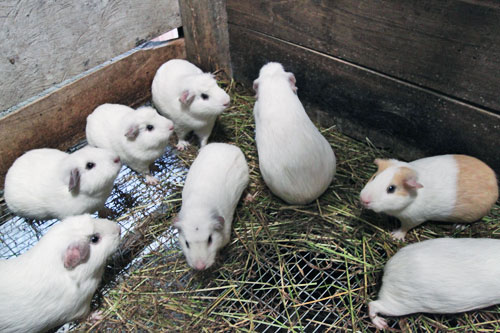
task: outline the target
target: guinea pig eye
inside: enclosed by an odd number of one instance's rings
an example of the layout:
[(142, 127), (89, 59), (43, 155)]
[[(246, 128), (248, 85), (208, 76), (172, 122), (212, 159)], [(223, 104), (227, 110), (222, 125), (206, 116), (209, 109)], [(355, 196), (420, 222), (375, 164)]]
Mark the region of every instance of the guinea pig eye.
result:
[(209, 96), (207, 94), (203, 93), (202, 92), (201, 96), (203, 100), (208, 100), (209, 98)]
[(100, 235), (98, 234), (93, 234), (90, 238), (90, 242), (94, 244), (97, 244), (98, 243), (100, 239)]
[(146, 128), (148, 131), (152, 131), (154, 128), (154, 126), (149, 124), (149, 125), (146, 126)]
[(86, 169), (89, 170), (95, 167), (95, 163), (91, 162), (88, 162), (86, 165)]
[(212, 241), (212, 237), (211, 234), (208, 238), (208, 245), (211, 245)]
[(189, 245), (188, 241), (185, 241), (185, 243), (187, 247), (188, 249), (189, 247)]
[(390, 194), (394, 193), (396, 189), (396, 186), (394, 185), (390, 185), (387, 189), (387, 193)]

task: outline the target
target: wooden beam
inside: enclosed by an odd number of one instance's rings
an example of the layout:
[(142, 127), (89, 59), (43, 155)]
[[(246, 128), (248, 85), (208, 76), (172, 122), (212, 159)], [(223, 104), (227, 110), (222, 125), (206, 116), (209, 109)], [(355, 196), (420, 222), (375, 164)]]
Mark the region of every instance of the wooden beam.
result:
[(226, 7), (226, 0), (201, 1), (197, 0), (180, 0), (179, 2), (185, 40), (186, 42), (186, 54), (189, 61), (200, 67), (203, 71), (212, 72), (223, 70), (228, 77), (232, 77), (232, 73), (229, 48), (229, 42)]
[(43, 147), (66, 149), (85, 137), (86, 117), (99, 105), (105, 103), (117, 103), (136, 106), (151, 98), (151, 83), (157, 69), (166, 61), (173, 58), (185, 58), (184, 40), (180, 39), (159, 47), (140, 50), (129, 55), (73, 82), (26, 106), (0, 119), (0, 187), (3, 187), (5, 174), (15, 159), (28, 150)]
[[(322, 111), (323, 120), (328, 119), (327, 125), (335, 124), (340, 131), (363, 142), (368, 137), (375, 145), (386, 147), (394, 152), (394, 156), (409, 160), (428, 155), (454, 153), (461, 153), (475, 156), (483, 160), (500, 174), (500, 155), (498, 145), (500, 141), (500, 116), (488, 111), (429, 90), (318, 52), (247, 29), (230, 24), (229, 26), (233, 65), (236, 80), (249, 84), (257, 77), (261, 66), (270, 61), (280, 61), (287, 71), (294, 72), (297, 80), (298, 94), (302, 101), (311, 104)], [(314, 120), (318, 114), (310, 114)]]
[(500, 2), (488, 0), (455, 0), (449, 1), (417, 0), (357, 1), (347, 0), (325, 1), (307, 0), (301, 1), (287, 0), (279, 1), (257, 0), (228, 0), (227, 6), (229, 23), (297, 44), (417, 85), (430, 88), (441, 93), (500, 114), (500, 33)]

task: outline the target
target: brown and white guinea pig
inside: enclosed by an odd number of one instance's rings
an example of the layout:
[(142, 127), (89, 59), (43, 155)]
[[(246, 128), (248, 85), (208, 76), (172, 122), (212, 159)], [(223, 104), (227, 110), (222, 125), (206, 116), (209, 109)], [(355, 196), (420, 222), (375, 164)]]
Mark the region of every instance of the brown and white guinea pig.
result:
[(417, 312), (448, 314), (462, 312), (481, 308), (500, 303), (500, 281), (498, 277), (500, 273), (500, 240), (492, 239), (476, 239), (466, 238), (462, 239), (440, 238), (412, 244), (400, 249), (385, 265), (381, 288), (378, 295), (378, 299), (369, 303), (369, 316), (374, 325), (381, 330), (387, 328), (387, 323), (379, 314), (390, 316), (400, 316)]
[(336, 158), (331, 146), (318, 130), (308, 117), (296, 93), (295, 78), (293, 73), (285, 72), (282, 65), (272, 61), (261, 68), (258, 79), (254, 81), (253, 87), (257, 94), (257, 100), (254, 106), (255, 128), (260, 170), (266, 184), (274, 194), (290, 204), (307, 204), (319, 197), (331, 183), (336, 169)]
[(15, 258), (0, 261), (0, 332), (43, 332), (68, 322), (85, 317), (89, 314), (91, 299), (101, 280), (107, 258), (118, 248), (120, 236), (120, 227), (115, 222), (103, 219), (95, 219), (88, 215), (70, 217), (51, 227), (38, 243), (25, 253)]
[(199, 137), (201, 147), (206, 145), (218, 115), (230, 104), (230, 97), (224, 90), (220, 88), (212, 74), (206, 73), (188, 61), (181, 59), (174, 59), (166, 62), (159, 68), (152, 82), (152, 100), (159, 113), (165, 116), (173, 121), (178, 138), (177, 150), (184, 150), (189, 144), (185, 139), (188, 133), (192, 131)]
[(410, 229), (428, 220), (462, 223), (474, 222), (480, 219), (488, 213), (498, 198), (498, 186), (495, 174), (491, 168), (476, 158), (464, 155), (443, 155), (420, 159), (409, 163), (392, 159), (386, 160), (378, 159), (374, 160), (378, 167), (377, 171), (368, 182), (361, 192), (360, 198), (363, 206), (376, 212), (382, 212), (395, 217), (401, 221), (401, 228), (392, 232), (394, 238), (402, 240)]
[(4, 197), (9, 209), (16, 214), (24, 217), (42, 220), (46, 219), (57, 218), (61, 219), (68, 216), (94, 212), (102, 207), (110, 194), (115, 180), (121, 167), (121, 162), (117, 154), (107, 150), (87, 146), (70, 154), (54, 149), (45, 148), (28, 151), (17, 159), (9, 169), (5, 178)]
[(160, 182), (150, 174), (150, 165), (157, 159), (163, 155), (168, 144), (169, 137), (173, 131), (173, 125), (172, 121), (158, 114), (154, 108), (150, 107), (142, 107), (135, 110), (127, 106), (118, 104), (103, 104), (98, 107), (87, 117), (86, 134), (88, 143), (93, 146), (110, 150), (118, 154), (123, 163), (145, 176), (147, 184), (155, 185)]
[(217, 252), (229, 242), (234, 211), (243, 191), (247, 186), (249, 179), (249, 172), (246, 160), (241, 150), (237, 147), (229, 144), (219, 143), (211, 143), (202, 148), (190, 168), (186, 178), (182, 194), (182, 204), (180, 212), (174, 221), (174, 227), (179, 230), (179, 242), (189, 265), (198, 270), (203, 270), (209, 267), (214, 263)]

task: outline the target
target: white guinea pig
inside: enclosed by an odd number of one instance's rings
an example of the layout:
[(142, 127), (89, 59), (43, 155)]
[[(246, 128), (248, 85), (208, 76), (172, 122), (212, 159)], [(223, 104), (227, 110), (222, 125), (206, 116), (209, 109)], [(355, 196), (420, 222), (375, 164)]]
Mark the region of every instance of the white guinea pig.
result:
[(377, 328), (382, 329), (387, 328), (386, 321), (377, 315), (399, 316), (419, 312), (447, 314), (468, 311), (500, 303), (500, 281), (498, 277), (500, 273), (500, 240), (490, 239), (459, 239), (441, 238), (421, 242), (406, 246), (397, 252), (386, 264), (378, 299), (369, 303), (369, 316)]
[(142, 107), (135, 110), (127, 106), (118, 104), (103, 104), (98, 107), (87, 117), (86, 134), (88, 143), (93, 146), (111, 150), (118, 154), (123, 163), (127, 165), (132, 169), (144, 175), (146, 179), (146, 184), (155, 185), (160, 182), (150, 174), (150, 164), (163, 155), (168, 144), (169, 137), (173, 131), (173, 123), (168, 119), (158, 114), (154, 108), (150, 107)]
[(54, 226), (42, 237), (38, 243), (27, 252), (15, 258), (0, 261), (0, 332), (42, 332), (71, 321), (85, 317), (89, 314), (91, 299), (101, 279), (107, 258), (118, 248), (120, 236), (120, 227), (114, 222), (103, 219), (94, 219), (87, 215), (68, 217)]
[(63, 218), (68, 216), (94, 212), (102, 207), (110, 194), (115, 180), (121, 167), (121, 162), (117, 154), (103, 149), (91, 147), (85, 147), (70, 154), (54, 149), (45, 148), (28, 151), (17, 159), (9, 169), (5, 178), (4, 197), (9, 209), (16, 214), (29, 218), (38, 219)]
[(285, 72), (281, 64), (271, 62), (262, 67), (259, 74), (259, 78), (255, 80), (253, 85), (257, 95), (257, 100), (254, 106), (256, 141), (259, 160), (259, 165), (264, 181), (273, 193), (288, 203), (293, 204), (307, 204), (319, 197), (327, 188), (331, 182), (335, 173), (336, 165), (335, 155), (329, 143), (321, 134), (308, 117), (296, 93), (295, 78), (293, 73)]
[(402, 240), (410, 229), (428, 220), (464, 223), (477, 221), (487, 214), (498, 198), (498, 187), (495, 174), (491, 168), (478, 159), (464, 155), (443, 155), (420, 159), (409, 163), (392, 159), (388, 160), (375, 159), (379, 169), (368, 182), (361, 192), (360, 197), (363, 206), (376, 212), (382, 212), (395, 217), (401, 221), (401, 228), (392, 232), (394, 238)]
[(228, 243), (230, 239), (231, 227), (235, 208), (249, 180), (249, 172), (246, 160), (240, 149), (232, 145), (220, 143), (211, 143), (202, 148), (190, 168), (185, 183), (182, 194), (182, 206), (173, 226), (179, 230), (179, 242), (189, 265), (198, 270), (206, 269), (214, 263), (217, 251)]
[(206, 145), (218, 115), (230, 104), (230, 98), (226, 92), (218, 86), (212, 74), (206, 73), (186, 60), (174, 59), (163, 64), (158, 70), (152, 82), (152, 100), (159, 113), (172, 120), (179, 140), (177, 146), (177, 150), (184, 150), (189, 144), (185, 139), (187, 134), (192, 130), (199, 138), (201, 147)]

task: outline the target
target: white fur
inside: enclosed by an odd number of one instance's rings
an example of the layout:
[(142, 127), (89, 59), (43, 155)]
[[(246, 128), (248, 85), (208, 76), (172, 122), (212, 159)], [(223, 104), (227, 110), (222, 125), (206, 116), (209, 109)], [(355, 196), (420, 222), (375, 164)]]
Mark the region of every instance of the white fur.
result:
[(330, 145), (310, 120), (295, 92), (295, 79), (292, 73), (286, 73), (280, 63), (267, 63), (260, 71), (259, 78), (254, 81), (254, 87), (257, 91), (257, 100), (254, 107), (254, 112), (256, 131), (256, 141), (258, 152), (260, 170), (264, 180), (273, 193), (290, 204), (306, 204), (318, 198), (327, 188), (331, 182), (335, 173), (336, 165), (336, 158)]
[[(8, 171), (5, 181), (4, 195), (6, 203), (11, 211), (22, 216), (36, 219), (63, 218), (68, 216), (94, 212), (102, 207), (110, 194), (115, 180), (121, 167), (121, 162), (116, 154), (103, 149), (91, 147), (85, 147), (71, 154), (54, 149), (45, 148), (28, 151), (16, 160)], [(70, 191), (69, 187), (72, 171), (77, 170), (80, 176), (79, 185)], [(94, 163), (94, 167), (90, 169), (86, 168), (88, 163)]]
[[(408, 230), (428, 220), (446, 221), (455, 207), (458, 167), (453, 155), (442, 155), (417, 160), (410, 163), (393, 160), (394, 164), (377, 175), (372, 181), (368, 182), (361, 192), (362, 201), (370, 201), (364, 206), (376, 212), (382, 212), (395, 217), (401, 221), (401, 228), (393, 232), (394, 238), (403, 239)], [(417, 180), (423, 187), (410, 191), (408, 196), (387, 193), (387, 189), (392, 183), (393, 178), (400, 167), (407, 167), (417, 172)]]
[[(123, 162), (134, 170), (141, 173), (146, 177), (148, 184), (157, 184), (158, 180), (150, 175), (149, 165), (163, 155), (168, 144), (169, 137), (173, 131), (173, 122), (158, 114), (154, 108), (150, 107), (142, 107), (136, 110), (124, 105), (116, 104), (103, 104), (95, 109), (94, 112), (87, 117), (86, 133), (89, 144), (94, 146), (111, 150), (118, 154)], [(148, 125), (153, 126), (153, 130), (148, 130)], [(126, 136), (127, 133), (135, 133), (132, 135)]]
[[(103, 273), (106, 260), (118, 247), (120, 235), (120, 227), (114, 222), (102, 219), (94, 219), (87, 215), (81, 215), (67, 218), (51, 228), (40, 240), (36, 245), (27, 252), (18, 257), (7, 260), (0, 260), (0, 332), (42, 332), (60, 325), (86, 316), (89, 312), (91, 299), (99, 283)], [(68, 247), (75, 244), (89, 249), (88, 257), (72, 268), (66, 268), (64, 262), (65, 258), (68, 254)], [(99, 234), (100, 238), (98, 243), (93, 244), (90, 240), (94, 234)]]
[(500, 303), (500, 259), (498, 255), (500, 251), (500, 240), (488, 239), (460, 239), (442, 238), (422, 242), (406, 246), (400, 250), (389, 260), (384, 269), (384, 274), (378, 300), (369, 303), (370, 318), (379, 329), (386, 327), (385, 321), (377, 315), (398, 316), (417, 312), (438, 313), (457, 313), (485, 307), (495, 304)]
[[(247, 186), (249, 179), (249, 171), (244, 155), (238, 147), (232, 145), (220, 143), (212, 143), (202, 148), (190, 168), (187, 176), (182, 194), (182, 206), (175, 225), (179, 230), (179, 242), (186, 257), (187, 263), (192, 267), (198, 269), (204, 269), (209, 267), (214, 263), (217, 251), (229, 242), (234, 211), (243, 191)], [(212, 239), (210, 246), (207, 242), (210, 235)], [(189, 242), (189, 249), (185, 243)]]
[[(152, 96), (153, 102), (159, 113), (171, 119), (174, 123), (176, 132), (179, 140), (177, 147), (180, 151), (189, 145), (185, 139), (187, 134), (192, 130), (200, 139), (200, 143), (201, 147), (205, 146), (215, 123), (216, 117), (230, 104), (230, 99), (227, 93), (217, 85), (216, 81), (212, 75), (208, 73), (203, 73), (199, 68), (185, 60), (179, 59), (173, 59), (163, 64), (158, 70), (153, 80), (152, 87)], [(180, 99), (183, 93), (187, 93), (192, 100), (188, 103), (181, 103)], [(208, 99), (203, 99), (202, 94), (208, 95)]]

